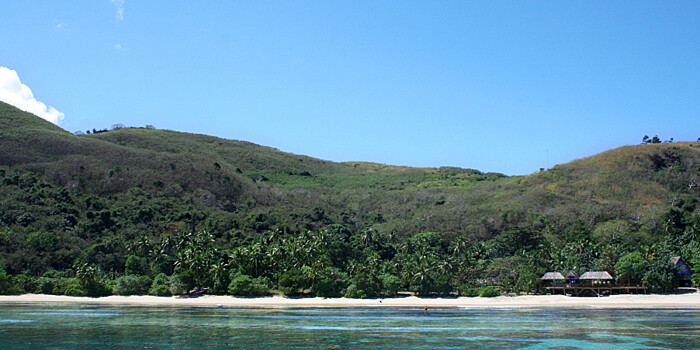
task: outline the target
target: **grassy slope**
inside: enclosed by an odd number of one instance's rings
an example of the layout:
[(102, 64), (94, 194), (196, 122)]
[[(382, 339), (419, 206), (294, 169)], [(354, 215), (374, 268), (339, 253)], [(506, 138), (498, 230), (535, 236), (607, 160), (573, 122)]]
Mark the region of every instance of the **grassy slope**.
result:
[(427, 169), (390, 166), (370, 163), (336, 163), (275, 150), (243, 141), (227, 140), (209, 136), (157, 130), (131, 129), (123, 129), (89, 136), (120, 145), (159, 152), (163, 154), (180, 154), (185, 153), (206, 155), (221, 165), (226, 165), (240, 170), (252, 179), (267, 178), (271, 184), (289, 189), (305, 188), (321, 192), (363, 188), (397, 189), (418, 184), (426, 185), (429, 181), (438, 181), (449, 175), (499, 178), (498, 174), (483, 175), (478, 171), (454, 168)]
[[(166, 188), (178, 187), (186, 191), (201, 189), (214, 193), (223, 200), (236, 200), (242, 195), (254, 197), (266, 195), (255, 189), (253, 184), (233, 169), (222, 168), (214, 166), (215, 160), (207, 154), (182, 152), (163, 152), (118, 144), (92, 136), (76, 136), (64, 131), (50, 123), (3, 103), (0, 107), (0, 165), (13, 166), (18, 165), (36, 172), (43, 173), (53, 181), (68, 188), (76, 188), (82, 191), (104, 195), (122, 192), (138, 184), (146, 189), (155, 187), (154, 182), (163, 181)], [(152, 130), (139, 130), (156, 136), (163, 132)]]
[(549, 171), (529, 176), (523, 183), (529, 186), (539, 186), (551, 192), (569, 197), (602, 202), (621, 201), (644, 207), (661, 204), (673, 199), (668, 197), (682, 193), (698, 195), (693, 185), (698, 183), (700, 172), (700, 142), (679, 142), (671, 143), (620, 147), (597, 155), (555, 167)]

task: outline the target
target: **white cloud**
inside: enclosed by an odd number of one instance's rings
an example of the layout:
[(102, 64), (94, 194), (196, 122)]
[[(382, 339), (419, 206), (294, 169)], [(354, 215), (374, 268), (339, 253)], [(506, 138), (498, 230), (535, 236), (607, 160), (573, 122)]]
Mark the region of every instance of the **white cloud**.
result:
[(119, 43), (118, 43), (114, 45), (114, 49), (118, 50), (119, 51), (127, 51), (128, 49), (128, 48), (123, 46)]
[(123, 6), (125, 2), (125, 0), (110, 0), (110, 4), (111, 3), (115, 6), (116, 10), (115, 19), (116, 21), (120, 21), (123, 20), (124, 10), (123, 11)]
[(34, 114), (57, 125), (64, 117), (64, 113), (60, 112), (51, 106), (48, 107), (43, 103), (35, 99), (31, 90), (28, 86), (22, 84), (15, 70), (0, 66), (0, 100), (27, 112)]
[(68, 31), (71, 29), (72, 25), (71, 23), (62, 21), (60, 20), (54, 20), (53, 23), (55, 26), (55, 30), (58, 31)]

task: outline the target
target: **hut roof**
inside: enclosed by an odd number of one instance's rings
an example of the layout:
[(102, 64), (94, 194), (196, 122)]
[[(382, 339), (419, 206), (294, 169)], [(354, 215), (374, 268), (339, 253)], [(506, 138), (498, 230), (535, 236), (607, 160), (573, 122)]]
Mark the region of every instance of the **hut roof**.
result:
[(678, 265), (679, 261), (682, 261), (682, 258), (679, 256), (675, 256), (670, 259), (671, 261), (674, 265)]
[(559, 272), (548, 272), (540, 278), (542, 279), (540, 280), (565, 280), (565, 277)]
[(566, 276), (566, 278), (579, 278), (579, 276), (574, 270), (570, 270)]
[(592, 272), (586, 272), (582, 275), (581, 275), (580, 279), (591, 280), (611, 280), (614, 278), (606, 271), (594, 271)]

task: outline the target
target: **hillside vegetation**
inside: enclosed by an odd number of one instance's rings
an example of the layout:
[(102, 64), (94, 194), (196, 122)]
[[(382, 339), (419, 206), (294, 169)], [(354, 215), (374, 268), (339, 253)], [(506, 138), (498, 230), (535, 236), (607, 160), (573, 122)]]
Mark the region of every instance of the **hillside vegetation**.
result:
[(538, 290), (538, 276), (547, 271), (620, 270), (631, 254), (644, 260), (642, 274), (634, 278), (657, 288), (671, 288), (677, 281), (667, 259), (678, 254), (700, 267), (698, 196), (700, 177), (700, 143), (683, 142), (626, 146), (527, 176), (512, 176), (451, 167), (423, 169), (367, 163), (336, 163), (283, 152), (246, 142), (163, 130), (128, 128), (77, 136), (37, 117), (0, 102), (0, 268), (0, 292), (46, 292), (66, 294), (145, 293), (178, 293), (194, 287), (211, 287), (216, 293), (257, 294), (278, 290), (288, 294), (306, 293), (360, 297), (409, 291), (421, 294), (459, 292), (472, 295), (480, 286), (496, 286), (501, 292)]

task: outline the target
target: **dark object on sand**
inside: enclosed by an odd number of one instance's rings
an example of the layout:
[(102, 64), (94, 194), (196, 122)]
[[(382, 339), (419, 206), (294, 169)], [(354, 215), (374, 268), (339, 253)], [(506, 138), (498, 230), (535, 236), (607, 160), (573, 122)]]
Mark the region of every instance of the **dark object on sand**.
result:
[(199, 296), (205, 294), (209, 294), (210, 292), (209, 288), (201, 288), (203, 289), (199, 289), (188, 292), (188, 295), (191, 296)]

